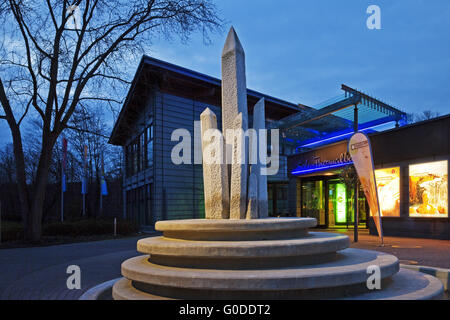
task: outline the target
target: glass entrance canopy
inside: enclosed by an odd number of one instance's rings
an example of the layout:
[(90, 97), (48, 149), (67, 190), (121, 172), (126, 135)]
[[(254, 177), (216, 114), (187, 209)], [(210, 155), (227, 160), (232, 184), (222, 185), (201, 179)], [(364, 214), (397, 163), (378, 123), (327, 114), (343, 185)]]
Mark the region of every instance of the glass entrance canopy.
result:
[[(323, 145), (347, 139), (351, 136), (354, 131), (356, 119), (358, 130), (367, 133), (377, 132), (406, 124), (406, 113), (403, 112), (389, 105), (352, 88), (342, 85), (343, 94), (339, 96), (324, 102), (312, 108), (305, 108), (301, 112), (294, 114), (275, 122), (271, 123), (270, 127), (280, 129), (282, 137), (289, 143), (296, 147), (296, 153), (301, 152)], [(355, 118), (355, 105), (357, 108), (357, 115)]]

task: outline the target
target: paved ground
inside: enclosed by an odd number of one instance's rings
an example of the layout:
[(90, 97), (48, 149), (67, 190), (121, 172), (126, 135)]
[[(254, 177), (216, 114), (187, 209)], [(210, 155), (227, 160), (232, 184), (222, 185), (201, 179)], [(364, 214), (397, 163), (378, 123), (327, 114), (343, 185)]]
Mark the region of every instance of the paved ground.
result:
[[(10, 249), (0, 249), (0, 299), (77, 299), (88, 289), (102, 282), (120, 277), (120, 266), (123, 261), (138, 254), (136, 247), (137, 240), (148, 235), (137, 237), (99, 241), (78, 243), (41, 247)], [(69, 276), (66, 272), (68, 265), (78, 265), (81, 270), (81, 290), (67, 290), (66, 281)]]
[(328, 229), (327, 232), (332, 232), (345, 233), (350, 237), (351, 243), (351, 247), (356, 248), (382, 251), (388, 253), (392, 254), (398, 257), (401, 264), (407, 264), (429, 266), (450, 269), (450, 240), (417, 239), (413, 238), (385, 237), (384, 238), (385, 247), (380, 247), (380, 239), (376, 236), (369, 235), (367, 230), (363, 230), (359, 231), (359, 239), (358, 243), (353, 243), (353, 230), (335, 230)]
[[(5, 249), (0, 249), (0, 299), (77, 299), (88, 289), (102, 282), (120, 277), (120, 266), (123, 261), (138, 254), (136, 250), (136, 240), (150, 235), (146, 234), (139, 237), (59, 245), (44, 247)], [(450, 268), (450, 241), (396, 238), (390, 237), (385, 238), (385, 247), (379, 247), (379, 241), (377, 237), (368, 235), (367, 232), (362, 231), (360, 235), (360, 242), (356, 244), (352, 243), (352, 247), (359, 248), (378, 250), (394, 254), (405, 264), (415, 264), (446, 268)], [(81, 290), (68, 290), (66, 286), (67, 275), (66, 270), (69, 265), (78, 265), (81, 269)], [(353, 241), (352, 232), (333, 230), (331, 232), (346, 232)]]

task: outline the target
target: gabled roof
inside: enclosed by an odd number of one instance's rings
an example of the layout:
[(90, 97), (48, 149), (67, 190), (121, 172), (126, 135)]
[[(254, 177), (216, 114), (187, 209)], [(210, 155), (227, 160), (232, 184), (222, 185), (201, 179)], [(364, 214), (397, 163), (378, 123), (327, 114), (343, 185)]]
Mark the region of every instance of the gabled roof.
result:
[[(109, 143), (116, 145), (123, 145), (130, 133), (129, 129), (136, 120), (146, 101), (148, 95), (151, 91), (151, 87), (156, 85), (161, 91), (183, 97), (190, 98), (213, 105), (221, 106), (221, 80), (186, 68), (144, 55), (140, 62), (123, 106), (110, 136)], [(292, 114), (308, 108), (303, 105), (299, 105), (289, 102), (252, 90), (248, 89), (247, 94), (249, 113), (252, 114), (253, 107), (259, 99), (264, 98), (266, 103), (266, 118), (277, 120)]]

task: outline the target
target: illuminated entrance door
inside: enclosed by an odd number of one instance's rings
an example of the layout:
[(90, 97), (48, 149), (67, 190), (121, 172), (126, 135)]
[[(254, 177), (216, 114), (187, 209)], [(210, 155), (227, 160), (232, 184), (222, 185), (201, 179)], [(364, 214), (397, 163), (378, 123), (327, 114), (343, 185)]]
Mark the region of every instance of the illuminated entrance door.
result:
[[(354, 218), (354, 188), (349, 188), (336, 176), (329, 177), (311, 178), (302, 180), (301, 187), (301, 217), (313, 217), (317, 219), (318, 227), (328, 227), (353, 228)], [(359, 206), (359, 221), (360, 227), (365, 227), (368, 206), (362, 189), (360, 187), (358, 204)]]
[(337, 226), (346, 226), (352, 222), (353, 217), (349, 216), (349, 212), (351, 214), (353, 210), (349, 210), (352, 208), (352, 191), (349, 192), (344, 184), (337, 181), (330, 180), (328, 184), (328, 221), (330, 227)]
[(326, 227), (325, 199), (325, 184), (323, 180), (318, 180), (314, 181), (306, 181), (302, 182), (301, 199), (302, 197), (301, 217), (312, 217), (317, 219), (317, 223), (319, 227)]

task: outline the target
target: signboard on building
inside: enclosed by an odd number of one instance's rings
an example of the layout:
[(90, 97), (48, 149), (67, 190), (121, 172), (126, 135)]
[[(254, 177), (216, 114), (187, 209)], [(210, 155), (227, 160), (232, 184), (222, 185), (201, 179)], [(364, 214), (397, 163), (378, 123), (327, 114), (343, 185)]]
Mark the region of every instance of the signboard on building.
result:
[(294, 175), (304, 175), (322, 171), (337, 169), (341, 168), (350, 164), (352, 164), (352, 160), (347, 148), (346, 142), (331, 146), (327, 146), (327, 148), (320, 148), (291, 158), (290, 163), (292, 168), (291, 173)]

